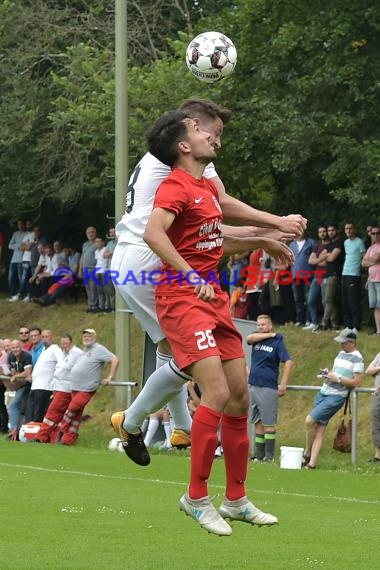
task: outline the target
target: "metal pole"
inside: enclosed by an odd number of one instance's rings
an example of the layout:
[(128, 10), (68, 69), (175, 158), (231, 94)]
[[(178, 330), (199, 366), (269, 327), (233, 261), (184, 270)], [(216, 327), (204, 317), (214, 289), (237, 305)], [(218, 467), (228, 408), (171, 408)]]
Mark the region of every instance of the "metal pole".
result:
[(354, 466), (357, 461), (357, 436), (358, 414), (358, 399), (357, 392), (355, 389), (351, 391), (351, 398), (352, 396), (351, 404), (352, 408), (351, 412), (352, 416), (352, 424), (351, 441), (352, 439), (351, 448), (351, 462)]
[[(127, 125), (128, 113), (127, 82), (128, 78), (127, 63), (127, 0), (115, 0), (115, 217), (118, 222), (124, 213), (126, 192), (128, 184), (128, 130)], [(116, 353), (120, 359), (120, 364), (117, 376), (118, 379), (131, 379), (130, 344), (131, 340), (130, 329), (130, 313), (123, 314), (121, 310), (125, 308), (125, 304), (118, 294), (116, 296), (115, 329), (115, 337)], [(116, 387), (115, 392), (115, 404), (117, 408), (126, 407), (127, 403), (124, 389)]]

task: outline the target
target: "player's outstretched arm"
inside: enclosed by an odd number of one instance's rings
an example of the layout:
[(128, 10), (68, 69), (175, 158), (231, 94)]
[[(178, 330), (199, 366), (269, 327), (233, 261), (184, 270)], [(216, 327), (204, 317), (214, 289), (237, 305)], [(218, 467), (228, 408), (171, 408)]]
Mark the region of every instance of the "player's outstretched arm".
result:
[(223, 235), (228, 235), (236, 237), (246, 238), (257, 237), (263, 237), (285, 242), (285, 243), (295, 239), (296, 235), (295, 233), (288, 233), (282, 232), (278, 230), (266, 228), (261, 228), (254, 226), (232, 226), (223, 224), (222, 229)]
[(241, 238), (228, 235), (224, 235), (223, 248), (225, 254), (229, 255), (242, 252), (249, 250), (249, 251), (260, 248), (264, 249), (279, 264), (288, 266), (294, 262), (294, 254), (287, 245), (281, 242), (267, 238), (256, 237), (250, 238)]
[(211, 179), (217, 188), (219, 196), (219, 202), (225, 219), (238, 223), (256, 226), (264, 228), (269, 228), (278, 230), (287, 234), (298, 235), (305, 231), (307, 224), (307, 219), (299, 214), (293, 214), (286, 216), (279, 216), (262, 211), (256, 209), (227, 194), (221, 180), (217, 177)]

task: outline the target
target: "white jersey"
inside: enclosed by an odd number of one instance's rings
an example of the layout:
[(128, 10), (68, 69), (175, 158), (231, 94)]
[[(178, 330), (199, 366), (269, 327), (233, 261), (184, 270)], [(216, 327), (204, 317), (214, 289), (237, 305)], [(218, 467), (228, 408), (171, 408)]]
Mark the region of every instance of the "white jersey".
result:
[[(157, 159), (151, 153), (146, 153), (134, 169), (129, 180), (126, 201), (126, 210), (121, 220), (116, 226), (116, 233), (118, 237), (118, 244), (123, 243), (133, 244), (148, 247), (143, 238), (148, 219), (153, 209), (154, 200), (157, 188), (160, 184), (171, 173), (171, 168)], [(210, 179), (218, 177), (214, 166), (211, 162), (205, 169), (204, 176)]]

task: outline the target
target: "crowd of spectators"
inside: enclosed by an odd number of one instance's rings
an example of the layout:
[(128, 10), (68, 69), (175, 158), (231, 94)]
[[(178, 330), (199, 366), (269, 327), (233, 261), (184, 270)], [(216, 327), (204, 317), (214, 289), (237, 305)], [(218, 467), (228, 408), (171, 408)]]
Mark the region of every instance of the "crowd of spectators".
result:
[[(8, 276), (9, 302), (33, 302), (43, 307), (54, 305), (61, 297), (73, 291), (73, 286), (85, 288), (87, 298), (87, 312), (113, 312), (115, 308), (115, 292), (112, 280), (108, 278), (106, 272), (110, 267), (111, 258), (116, 245), (115, 228), (110, 228), (106, 237), (99, 235), (95, 227), (89, 226), (85, 231), (87, 239), (78, 249), (74, 244), (50, 240), (41, 234), (41, 229), (38, 225), (32, 226), (29, 220), (18, 220), (16, 229), (9, 240), (8, 247), (11, 253), (8, 270)], [(96, 268), (95, 278), (90, 276)]]
[(328, 329), (338, 330), (341, 326), (360, 331), (362, 327), (364, 300), (363, 290), (366, 289), (369, 309), (373, 312), (374, 335), (380, 336), (380, 225), (368, 226), (366, 241), (358, 237), (355, 223), (349, 222), (344, 225), (345, 239), (340, 236), (338, 227), (333, 224), (318, 226), (318, 239), (300, 236), (289, 244), (294, 254), (294, 263), (289, 267), (280, 266), (262, 250), (231, 256), (227, 265), (230, 272), (230, 282), (235, 280), (235, 284), (230, 285), (231, 299), (231, 312), (234, 317), (255, 320), (260, 313), (269, 314), (276, 324), (294, 324), (314, 333)]
[[(32, 423), (40, 424), (40, 429), (33, 440), (43, 443), (58, 443), (72, 445), (76, 442), (85, 407), (94, 395), (99, 385), (109, 383), (115, 376), (119, 362), (118, 358), (96, 340), (96, 330), (86, 327), (82, 331), (82, 348), (76, 347), (69, 333), (62, 334), (58, 345), (51, 330), (42, 330), (38, 327), (20, 326), (18, 339), (7, 338), (0, 341), (0, 428), (8, 440), (18, 441), (21, 425)], [(110, 364), (109, 376), (103, 379), (103, 368), (106, 363)]]

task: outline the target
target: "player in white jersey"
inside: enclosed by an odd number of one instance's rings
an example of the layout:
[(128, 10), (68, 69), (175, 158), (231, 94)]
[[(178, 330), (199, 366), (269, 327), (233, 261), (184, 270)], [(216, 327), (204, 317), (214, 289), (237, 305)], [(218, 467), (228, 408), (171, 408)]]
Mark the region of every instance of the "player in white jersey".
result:
[[(161, 261), (149, 248), (143, 238), (148, 219), (152, 211), (155, 194), (159, 184), (170, 174), (170, 168), (159, 161), (148, 152), (136, 166), (130, 177), (126, 201), (126, 211), (116, 228), (118, 242), (112, 258), (111, 269), (117, 277), (115, 285), (119, 293), (133, 312), (143, 328), (157, 346), (156, 370), (147, 380), (142, 391), (126, 412), (116, 412), (111, 419), (112, 425), (122, 441), (125, 452), (132, 460), (141, 465), (148, 465), (150, 461), (149, 454), (144, 444), (140, 427), (144, 419), (151, 413), (156, 411), (168, 402), (175, 427), (172, 436), (172, 446), (184, 447), (190, 444), (191, 417), (188, 412), (186, 382), (191, 378), (180, 370), (172, 359), (170, 346), (158, 323), (155, 306), (155, 286), (148, 278), (150, 273), (161, 269)], [(238, 228), (229, 228), (229, 233), (243, 237), (258, 235), (280, 236), (280, 231), (287, 236), (299, 234), (306, 226), (306, 221), (300, 214), (281, 217), (257, 210), (226, 194), (223, 183), (218, 176), (212, 163), (206, 167), (204, 176), (212, 180), (218, 189), (220, 205), (225, 218), (241, 224), (253, 224), (260, 227)], [(223, 127), (230, 120), (231, 112), (220, 108), (214, 103), (205, 99), (191, 98), (182, 104), (181, 109), (190, 111), (198, 118), (201, 128), (210, 133), (214, 147), (220, 149)]]

